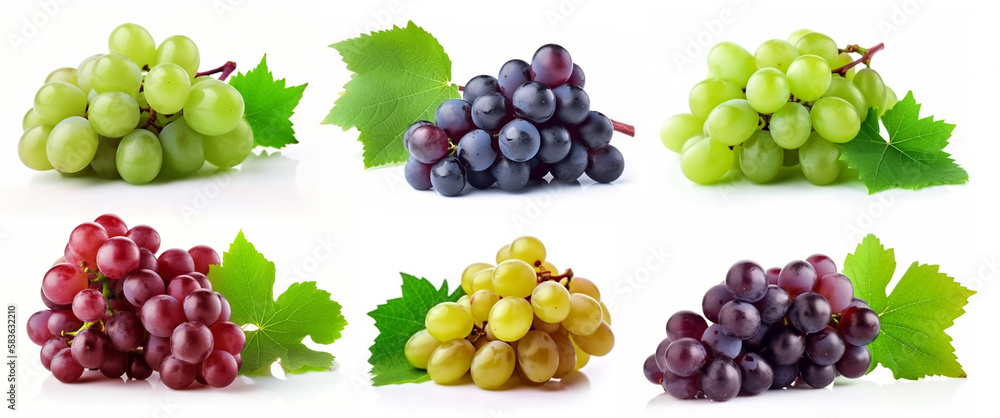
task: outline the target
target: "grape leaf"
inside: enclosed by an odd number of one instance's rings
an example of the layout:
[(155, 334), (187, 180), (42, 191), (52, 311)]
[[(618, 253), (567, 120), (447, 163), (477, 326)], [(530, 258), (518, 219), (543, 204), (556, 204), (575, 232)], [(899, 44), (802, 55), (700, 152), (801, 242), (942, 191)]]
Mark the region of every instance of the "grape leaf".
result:
[(240, 73), (231, 78), (230, 85), (240, 92), (245, 102), (245, 110), (244, 115), (253, 132), (255, 146), (282, 148), (287, 145), (298, 143), (295, 134), (292, 123), (290, 119), (303, 94), (307, 84), (287, 87), (285, 79), (275, 80), (272, 73), (268, 69), (265, 55), (257, 67), (244, 74)]
[(350, 71), (354, 73), (344, 87), (345, 92), (337, 99), (333, 108), (322, 123), (338, 125), (345, 130), (354, 127), (360, 132), (359, 140), (364, 145), (363, 157), (365, 168), (405, 162), (408, 156), (402, 141), (403, 132), (416, 120), (432, 120), (437, 107), (447, 99), (459, 98), (458, 87), (451, 82), (451, 60), (434, 37), (411, 21), (403, 28), (395, 26), (390, 30), (375, 32), (339, 42), (330, 46), (339, 52)]
[(242, 373), (249, 374), (270, 366), (277, 358), (288, 373), (330, 369), (335, 357), (329, 353), (311, 350), (301, 342), (308, 335), (317, 344), (330, 344), (338, 339), (347, 323), (341, 312), (341, 306), (331, 299), (328, 292), (318, 289), (315, 282), (292, 283), (275, 301), (273, 297), (276, 267), (256, 250), (252, 243), (248, 242), (241, 231), (223, 257), (223, 265), (211, 265), (209, 275), (213, 289), (226, 297), (231, 304), (232, 312), (231, 320), (246, 329), (249, 324), (257, 328), (246, 332), (246, 345), (242, 353)]
[(449, 301), (457, 301), (464, 293), (460, 286), (449, 294), (446, 280), (438, 290), (429, 280), (402, 273), (402, 297), (389, 300), (367, 314), (375, 320), (379, 334), (370, 348), (371, 355), (368, 362), (372, 364), (373, 384), (379, 386), (391, 384), (414, 383), (429, 380), (427, 373), (412, 366), (405, 357), (403, 349), (408, 339), (415, 333), (424, 328), (424, 319), (430, 308), (439, 303)]
[(874, 109), (869, 110), (869, 115), (863, 123), (857, 137), (844, 144), (843, 160), (847, 161), (850, 168), (859, 170), (859, 176), (865, 183), (870, 194), (897, 187), (914, 190), (933, 185), (968, 183), (968, 173), (961, 167), (944, 150), (955, 126), (929, 117), (919, 119), (920, 105), (916, 103), (912, 91), (881, 117), (889, 137), (888, 141), (881, 136), (878, 120)]
[(878, 238), (869, 233), (858, 246), (856, 252), (847, 256), (842, 272), (853, 280), (855, 296), (864, 299), (879, 316), (881, 326), (879, 336), (869, 346), (872, 356), (871, 370), (879, 363), (890, 369), (896, 379), (917, 379), (927, 376), (966, 377), (951, 344), (952, 338), (945, 332), (964, 311), (969, 297), (977, 293), (962, 286), (934, 265), (912, 263), (888, 296), (886, 287), (892, 279), (896, 266), (894, 251), (883, 247)]

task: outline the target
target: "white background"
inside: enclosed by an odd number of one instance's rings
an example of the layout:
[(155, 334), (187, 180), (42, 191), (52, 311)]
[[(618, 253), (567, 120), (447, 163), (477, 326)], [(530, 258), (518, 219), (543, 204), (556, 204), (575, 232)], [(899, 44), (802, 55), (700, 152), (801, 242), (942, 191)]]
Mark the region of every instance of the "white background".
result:
[[(21, 319), (19, 409), (25, 415), (126, 413), (132, 415), (315, 413), (356, 415), (413, 413), (438, 416), (669, 415), (733, 416), (734, 412), (774, 415), (773, 406), (792, 414), (925, 415), (969, 415), (992, 405), (997, 376), (995, 319), (998, 294), (997, 148), (995, 107), (997, 55), (987, 49), (1000, 34), (992, 16), (971, 2), (897, 1), (785, 2), (607, 2), (576, 0), (522, 2), (268, 2), (252, 1), (94, 2), (44, 0), (4, 4), (0, 18), (3, 94), (0, 130), (7, 139), (0, 155), (0, 260), (6, 271), (2, 303), (17, 303)], [(278, 267), (277, 291), (298, 280), (316, 280), (342, 304), (349, 324), (342, 339), (325, 348), (338, 357), (333, 372), (240, 381), (227, 388), (171, 391), (157, 381), (120, 383), (105, 380), (61, 385), (38, 364), (38, 350), (23, 332), (24, 319), (42, 306), (37, 294), (43, 272), (60, 255), (70, 229), (107, 211), (119, 214), (130, 224), (147, 223), (161, 230), (164, 248), (208, 244), (223, 251), (240, 229)], [(641, 363), (662, 337), (665, 319), (676, 310), (698, 308), (704, 290), (721, 280), (730, 263), (748, 257), (770, 267), (820, 251), (840, 261), (870, 231), (896, 250), (899, 273), (914, 260), (935, 264), (978, 292), (950, 333), (968, 378), (894, 382), (884, 368), (864, 378), (822, 390), (788, 390), (724, 403), (673, 400), (641, 378)], [(478, 74), (494, 74), (508, 58), (528, 59), (537, 47), (551, 41), (565, 46), (585, 71), (593, 108), (637, 127), (636, 139), (617, 135), (614, 141), (627, 158), (626, 174), (612, 185), (536, 187), (519, 194), (478, 191), (455, 199), (409, 189), (399, 167), (364, 171), (356, 132), (319, 124), (350, 76), (330, 43), (412, 19), (435, 35), (452, 58), (454, 82), (461, 83)], [(659, 144), (657, 129), (666, 116), (686, 111), (687, 90), (704, 76), (706, 48), (720, 40), (734, 40), (752, 51), (767, 38), (783, 38), (802, 26), (825, 32), (841, 43), (887, 44), (874, 66), (900, 96), (912, 89), (924, 111), (957, 124), (949, 151), (970, 173), (969, 185), (869, 194), (858, 181), (817, 188), (798, 177), (765, 187), (746, 183), (701, 188), (682, 178), (677, 157)], [(203, 69), (234, 59), (245, 72), (266, 53), (273, 72), (293, 84), (310, 83), (293, 119), (300, 143), (269, 157), (251, 157), (238, 171), (140, 187), (33, 172), (22, 166), (15, 153), (21, 118), (48, 72), (105, 51), (108, 32), (126, 20), (144, 25), (158, 41), (178, 32), (194, 39), (201, 49)], [(482, 391), (470, 384), (450, 388), (431, 383), (371, 388), (367, 349), (377, 332), (366, 312), (399, 293), (399, 271), (454, 283), (467, 263), (491, 260), (497, 248), (521, 234), (538, 235), (549, 247), (550, 260), (598, 283), (614, 309), (615, 350), (566, 383), (501, 392)]]

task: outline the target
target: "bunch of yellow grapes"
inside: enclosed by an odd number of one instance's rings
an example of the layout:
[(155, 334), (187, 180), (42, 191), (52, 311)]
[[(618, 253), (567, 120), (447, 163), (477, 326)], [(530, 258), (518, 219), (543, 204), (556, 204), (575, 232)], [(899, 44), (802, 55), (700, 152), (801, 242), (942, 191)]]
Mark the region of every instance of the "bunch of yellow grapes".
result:
[(404, 349), (405, 356), (414, 367), (426, 369), (431, 379), (440, 384), (454, 383), (470, 373), (474, 383), (485, 390), (503, 387), (515, 374), (523, 383), (534, 384), (562, 378), (586, 365), (591, 357), (607, 355), (614, 346), (614, 336), (609, 326), (611, 319), (607, 308), (600, 300), (600, 291), (592, 281), (573, 276), (572, 269), (558, 275), (556, 267), (547, 261), (545, 247), (536, 237), (519, 237), (500, 249), (496, 257), (497, 264), (473, 263), (462, 272), (462, 288), (466, 294), (457, 301), (440, 303), (429, 310), (425, 319), (425, 328), (414, 334), (407, 342)]

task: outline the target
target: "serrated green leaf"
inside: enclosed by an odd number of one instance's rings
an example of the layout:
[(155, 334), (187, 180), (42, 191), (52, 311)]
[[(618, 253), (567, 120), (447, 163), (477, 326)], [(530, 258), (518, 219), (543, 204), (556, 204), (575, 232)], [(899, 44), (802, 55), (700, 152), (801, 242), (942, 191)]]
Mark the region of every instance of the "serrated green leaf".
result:
[(372, 364), (373, 384), (379, 386), (391, 384), (412, 383), (429, 380), (426, 371), (413, 367), (404, 356), (403, 350), (406, 342), (416, 332), (424, 328), (424, 319), (430, 308), (439, 303), (449, 301), (457, 301), (464, 293), (460, 286), (449, 294), (447, 280), (438, 289), (427, 280), (402, 273), (402, 297), (389, 300), (367, 314), (375, 320), (379, 334), (370, 348), (371, 355), (368, 362)]
[(341, 312), (341, 306), (330, 298), (330, 293), (317, 288), (315, 282), (293, 283), (275, 300), (272, 295), (275, 279), (275, 266), (256, 250), (241, 231), (223, 257), (223, 264), (210, 266), (209, 278), (214, 290), (224, 295), (230, 303), (232, 310), (231, 321), (242, 326), (253, 325), (258, 329), (246, 332), (246, 345), (242, 353), (242, 373), (250, 374), (270, 366), (274, 361), (280, 359), (282, 366), (290, 373), (328, 369), (333, 366), (334, 355), (307, 348), (302, 342), (307, 335), (318, 344), (330, 344), (338, 339), (347, 323)]
[(364, 145), (363, 159), (366, 168), (405, 162), (408, 156), (402, 142), (403, 133), (409, 125), (418, 120), (433, 120), (435, 109), (445, 100), (459, 97), (458, 87), (451, 82), (451, 61), (443, 48), (434, 37), (411, 21), (403, 28), (395, 26), (390, 30), (375, 32), (330, 45), (340, 53), (349, 70), (353, 72), (351, 79), (344, 87), (345, 91), (323, 122), (340, 126), (345, 130), (354, 127), (360, 132), (359, 140)]
[(951, 346), (952, 338), (945, 332), (964, 311), (964, 307), (975, 292), (965, 288), (934, 265), (922, 265), (914, 261), (887, 297), (885, 288), (892, 279), (896, 265), (893, 249), (886, 249), (874, 235), (867, 235), (854, 252), (846, 257), (843, 272), (853, 280), (855, 295), (867, 301), (869, 305), (879, 316), (881, 326), (879, 336), (869, 346), (872, 356), (871, 369), (879, 363), (891, 370), (895, 379), (917, 379), (927, 376), (967, 377)]
[(287, 145), (298, 143), (291, 120), (294, 110), (301, 99), (307, 84), (287, 87), (285, 79), (275, 80), (272, 73), (268, 69), (265, 55), (257, 67), (245, 74), (238, 74), (231, 78), (230, 83), (243, 97), (245, 104), (245, 110), (244, 115), (253, 132), (255, 146), (282, 148)]
[(844, 144), (842, 159), (848, 162), (849, 167), (859, 171), (859, 176), (865, 183), (870, 194), (896, 187), (913, 190), (933, 185), (968, 183), (968, 174), (944, 150), (955, 126), (929, 117), (919, 119), (920, 105), (916, 103), (911, 91), (881, 118), (889, 137), (888, 141), (882, 137), (874, 108), (869, 110), (869, 115), (863, 123), (857, 137)]

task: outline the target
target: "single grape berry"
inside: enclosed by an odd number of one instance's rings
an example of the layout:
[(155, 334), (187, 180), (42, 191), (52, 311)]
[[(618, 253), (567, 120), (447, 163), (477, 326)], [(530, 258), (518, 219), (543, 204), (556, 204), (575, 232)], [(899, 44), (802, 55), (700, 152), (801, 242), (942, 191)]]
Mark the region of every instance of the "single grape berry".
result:
[(570, 79), (574, 68), (572, 59), (568, 51), (564, 48), (555, 44), (547, 44), (539, 48), (533, 56), (530, 68), (532, 79), (545, 84), (551, 87), (555, 87), (565, 83)]

